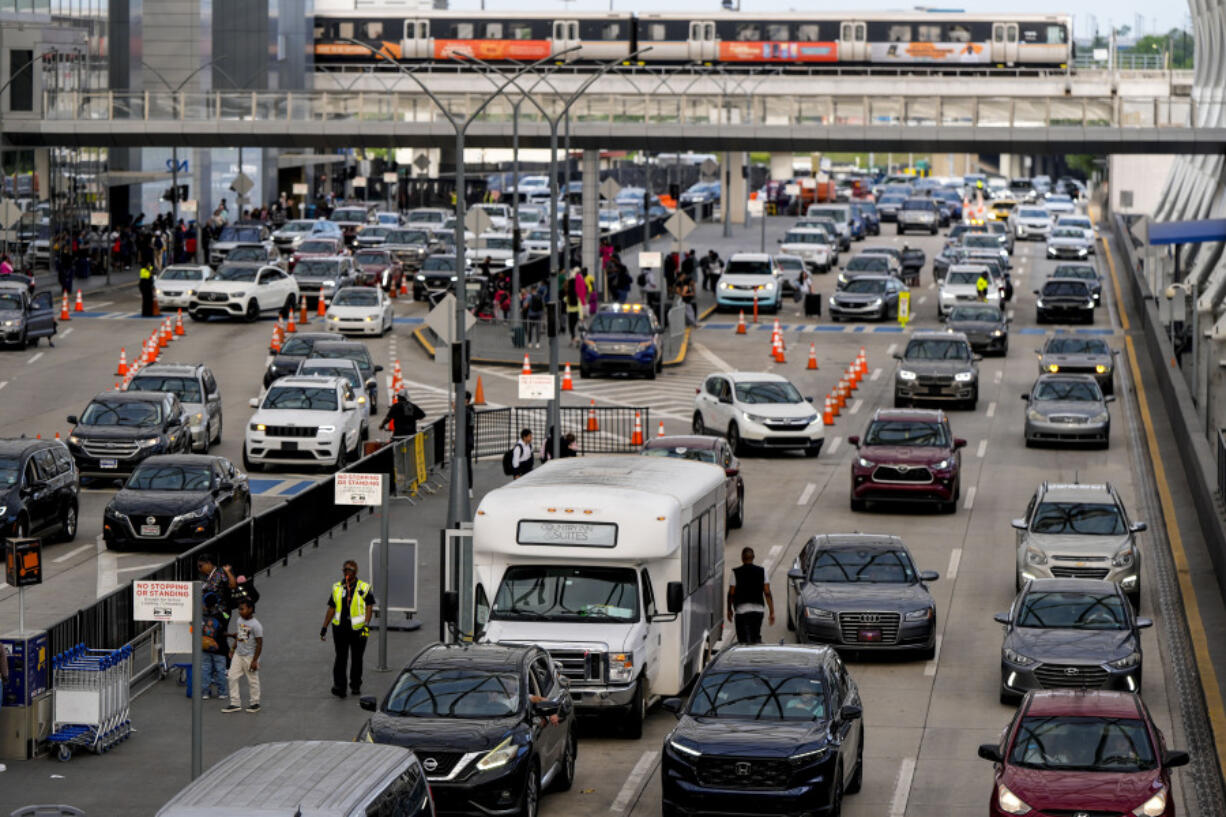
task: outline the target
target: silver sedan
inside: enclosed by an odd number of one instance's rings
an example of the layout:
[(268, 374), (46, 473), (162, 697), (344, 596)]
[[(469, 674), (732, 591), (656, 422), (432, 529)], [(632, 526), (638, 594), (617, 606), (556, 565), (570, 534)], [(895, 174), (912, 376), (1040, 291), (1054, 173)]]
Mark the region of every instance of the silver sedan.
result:
[(1046, 442), (1096, 443), (1105, 448), (1109, 446), (1110, 418), (1107, 403), (1114, 401), (1114, 396), (1104, 396), (1093, 376), (1079, 374), (1047, 374), (1039, 377), (1030, 391), (1021, 396), (1028, 404), (1024, 429), (1025, 442), (1028, 447)]

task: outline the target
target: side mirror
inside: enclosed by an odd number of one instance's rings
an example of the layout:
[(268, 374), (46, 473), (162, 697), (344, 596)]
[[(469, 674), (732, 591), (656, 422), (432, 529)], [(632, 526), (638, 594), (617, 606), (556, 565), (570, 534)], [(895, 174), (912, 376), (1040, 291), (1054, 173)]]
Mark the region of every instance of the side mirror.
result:
[(359, 700), (359, 705), (362, 710), (373, 712), (377, 711), (377, 701), (375, 696), (362, 696)]
[(248, 405), (252, 408), (259, 408), (259, 398), (249, 398)]
[(839, 714), (842, 721), (853, 721), (861, 718), (863, 713), (862, 706), (851, 704), (845, 704), (840, 709)]
[(851, 435), (847, 438), (849, 444), (857, 448), (859, 448), (861, 441), (859, 435)]
[(560, 713), (560, 702), (548, 700), (543, 700), (532, 703), (532, 713), (537, 716), (544, 717), (548, 717)]
[(1142, 521), (1138, 521), (1131, 524), (1129, 528), (1130, 531), (1135, 533), (1138, 532), (1143, 532), (1147, 530), (1148, 526), (1146, 522)]
[(1144, 629), (1152, 627), (1153, 623), (1152, 619), (1141, 617), (1136, 618), (1136, 625), (1138, 629)]
[(1030, 395), (1028, 391), (1027, 393), (1022, 393), (1019, 397), (1024, 401), (1029, 402), (1030, 398)]
[(670, 712), (679, 717), (685, 701), (679, 697), (665, 698), (661, 704), (663, 709)]
[(973, 355), (973, 362), (977, 363), (982, 361), (983, 357), (980, 355)]
[(1188, 752), (1181, 750), (1168, 750), (1163, 757), (1163, 763), (1168, 768), (1173, 768), (1187, 765), (1191, 761)]
[(79, 423), (78, 417), (75, 415), (67, 415), (66, 420), (69, 424), (76, 425)]
[(894, 353), (892, 356), (893, 359), (900, 360), (900, 362), (903, 358), (901, 353)]
[(374, 372), (376, 373), (380, 372), (384, 370), (384, 367), (381, 365), (375, 365), (373, 369)]
[(930, 582), (939, 580), (939, 572), (935, 571), (921, 571), (919, 575), (920, 580), (924, 582)]
[(963, 448), (967, 446), (967, 441), (962, 438), (954, 438), (954, 446), (955, 450)]
[(999, 763), (1003, 762), (1003, 758), (999, 748), (996, 744), (981, 744), (978, 748), (978, 756), (983, 759), (991, 761), (995, 763)]
[(683, 611), (684, 605), (684, 589), (682, 583), (678, 581), (670, 581), (666, 587), (666, 601), (667, 611), (672, 614), (678, 614)]
[(235, 486), (233, 482), (226, 480), (228, 481), (223, 481), (217, 486), (217, 490), (222, 491), (228, 491), (233, 490)]
[(1000, 624), (1004, 625), (1008, 625), (1012, 622), (1008, 613), (996, 613), (993, 617), (994, 621)]
[(812, 404), (815, 402), (815, 397), (811, 396), (806, 396), (805, 398), (808, 403)]
[(174, 428), (182, 426), (184, 423), (182, 417), (173, 417), (168, 419), (167, 424), (168, 428)]
[(444, 591), (441, 598), (441, 617), (445, 623), (458, 624), (459, 600), (459, 595), (457, 591)]
[(1018, 530), (1027, 530), (1027, 524), (1026, 519), (1018, 518), (1011, 520), (1011, 526)]
[(1040, 290), (1036, 289), (1032, 291), (1034, 293), (1032, 294), (1038, 295), (1040, 294)]
[(1105, 395), (1104, 398), (1104, 403), (1110, 403), (1115, 402), (1115, 395)]
[(802, 580), (804, 579), (804, 574), (802, 570), (798, 568), (792, 568), (788, 571), (787, 576), (789, 579)]

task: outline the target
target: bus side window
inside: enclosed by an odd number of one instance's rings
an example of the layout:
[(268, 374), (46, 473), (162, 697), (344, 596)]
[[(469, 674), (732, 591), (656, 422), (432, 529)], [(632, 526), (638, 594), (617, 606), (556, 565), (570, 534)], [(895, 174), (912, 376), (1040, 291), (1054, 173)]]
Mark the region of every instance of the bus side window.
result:
[(691, 538), (691, 525), (688, 524), (683, 527), (681, 543), (682, 557), (682, 568), (681, 575), (685, 594), (688, 595), (693, 592), (694, 588), (690, 581), (690, 564), (693, 557), (692, 551), (690, 546)]
[(475, 594), (475, 610), (474, 621), (478, 630), (482, 630), (488, 622), (490, 613), (490, 604), (482, 584), (478, 584)]
[(643, 601), (643, 609), (648, 619), (655, 616), (657, 612), (651, 580), (647, 570), (644, 568), (641, 572), (641, 578)]
[(694, 554), (691, 559), (690, 570), (690, 580), (691, 592), (697, 589), (701, 584), (706, 574), (706, 543), (709, 537), (709, 527), (701, 515), (695, 520), (697, 527), (691, 540), (691, 546)]

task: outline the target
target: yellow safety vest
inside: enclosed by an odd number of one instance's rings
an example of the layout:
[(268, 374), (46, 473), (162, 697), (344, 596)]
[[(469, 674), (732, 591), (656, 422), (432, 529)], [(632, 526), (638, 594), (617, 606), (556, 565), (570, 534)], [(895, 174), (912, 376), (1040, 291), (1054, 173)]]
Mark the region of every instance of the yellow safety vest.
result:
[[(351, 625), (354, 630), (361, 630), (366, 628), (366, 608), (365, 595), (370, 592), (370, 585), (362, 580), (357, 580), (351, 600), (349, 613)], [(341, 608), (343, 604), (343, 583), (339, 581), (334, 584), (332, 594), (332, 605), (335, 611), (332, 621), (332, 625), (339, 625), (341, 621)]]
[(148, 267), (142, 266), (139, 271), (139, 277), (142, 279), (148, 279), (152, 277), (152, 272)]

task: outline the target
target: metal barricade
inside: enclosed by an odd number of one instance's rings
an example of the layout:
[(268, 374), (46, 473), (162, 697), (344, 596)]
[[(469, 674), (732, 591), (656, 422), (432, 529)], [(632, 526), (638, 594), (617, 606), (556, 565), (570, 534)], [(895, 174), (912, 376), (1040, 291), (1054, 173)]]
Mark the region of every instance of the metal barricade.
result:
[(81, 643), (71, 650), (55, 656), (52, 661), (55, 695), (53, 724), (49, 742), (58, 745), (58, 755), (61, 761), (68, 761), (76, 748), (84, 748), (99, 754), (106, 752), (130, 736), (130, 687), (132, 675), (132, 649), (126, 646), (116, 650), (89, 650)]

